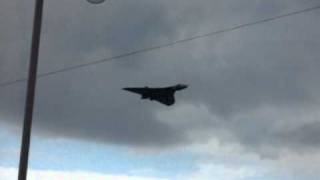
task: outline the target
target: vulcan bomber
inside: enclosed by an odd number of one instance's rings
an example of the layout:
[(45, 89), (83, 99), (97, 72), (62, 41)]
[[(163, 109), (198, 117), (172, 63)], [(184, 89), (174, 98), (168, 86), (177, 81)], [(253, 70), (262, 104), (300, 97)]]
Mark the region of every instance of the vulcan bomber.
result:
[(141, 95), (141, 99), (148, 99), (152, 101), (156, 101), (165, 105), (170, 106), (174, 104), (175, 102), (175, 100), (174, 95), (176, 91), (179, 91), (187, 88), (188, 86), (189, 85), (181, 84), (177, 84), (177, 85), (166, 87), (158, 87), (154, 88), (148, 87), (127, 87), (122, 89), (124, 90)]

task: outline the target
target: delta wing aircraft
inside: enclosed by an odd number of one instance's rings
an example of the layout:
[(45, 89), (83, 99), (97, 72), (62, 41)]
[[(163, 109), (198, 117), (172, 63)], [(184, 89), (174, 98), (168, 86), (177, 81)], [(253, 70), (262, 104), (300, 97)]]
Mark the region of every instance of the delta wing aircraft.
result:
[(141, 99), (148, 99), (152, 101), (154, 100), (159, 102), (165, 105), (170, 106), (174, 104), (175, 102), (175, 100), (174, 95), (176, 91), (179, 91), (187, 88), (188, 86), (189, 85), (182, 84), (178, 84), (174, 86), (165, 87), (161, 88), (156, 88), (142, 87), (144, 88), (138, 87), (131, 87), (123, 88), (123, 90), (124, 90), (138, 94), (139, 94), (141, 95)]

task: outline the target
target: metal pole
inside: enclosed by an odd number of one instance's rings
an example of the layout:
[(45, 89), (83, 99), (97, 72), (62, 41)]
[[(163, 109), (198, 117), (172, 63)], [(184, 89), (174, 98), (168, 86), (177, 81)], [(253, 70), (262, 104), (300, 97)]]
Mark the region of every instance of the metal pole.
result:
[(39, 53), (40, 39), (42, 19), (43, 5), (43, 0), (36, 0), (35, 5), (33, 28), (32, 40), (31, 49), (29, 69), (27, 89), (25, 107), (24, 118), (22, 138), (22, 143), (21, 147), (20, 156), (19, 169), (18, 180), (26, 180), (27, 176), (28, 164), (28, 158), (29, 154), (30, 142), (32, 123), (33, 112), (35, 92), (36, 85), (37, 71), (38, 59)]

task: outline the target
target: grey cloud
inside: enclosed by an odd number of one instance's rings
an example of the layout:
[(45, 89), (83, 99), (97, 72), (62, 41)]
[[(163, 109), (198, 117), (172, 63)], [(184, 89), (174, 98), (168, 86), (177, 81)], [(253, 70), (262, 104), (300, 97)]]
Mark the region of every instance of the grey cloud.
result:
[[(287, 107), (293, 111), (295, 107), (316, 107), (319, 102), (318, 84), (319, 70), (318, 56), (319, 40), (318, 11), (272, 22), (209, 38), (122, 59), (40, 79), (38, 84), (35, 122), (34, 125), (36, 132), (52, 137), (59, 136), (85, 139), (108, 143), (145, 146), (155, 146), (176, 145), (192, 143), (185, 135), (196, 127), (192, 126), (172, 126), (157, 119), (154, 115), (160, 110), (166, 110), (166, 108), (152, 102), (141, 101), (138, 97), (119, 90), (125, 86), (163, 86), (178, 83), (188, 83), (191, 87), (184, 92), (177, 94), (178, 103), (203, 104), (208, 107), (211, 113), (222, 118), (218, 125), (209, 121), (196, 128), (212, 131), (212, 135), (224, 140), (223, 134), (215, 133), (215, 129), (222, 129), (233, 135), (235, 140), (255, 150), (262, 146), (287, 146), (281, 141), (289, 141), (280, 134), (283, 129), (275, 129), (280, 112), (276, 117), (265, 114), (258, 116), (252, 116), (261, 107), (268, 106), (278, 108)], [(133, 2), (110, 2), (110, 8), (93, 10), (86, 5), (73, 2), (49, 2), (46, 7), (48, 11), (43, 36), (40, 72), (45, 72), (85, 62), (89, 59), (98, 59), (135, 49), (174, 40), (196, 34), (247, 22), (287, 12), (301, 4), (296, 1), (259, 1), (255, 3), (248, 1), (243, 2), (227, 1), (176, 1), (143, 1)], [(12, 122), (17, 123), (11, 116), (20, 112), (23, 98), (23, 90), (10, 91), (9, 87), (1, 92), (1, 115)], [(293, 140), (306, 146), (317, 145), (303, 141), (303, 137), (313, 136), (305, 134), (306, 128), (299, 128), (297, 133), (299, 137)], [(290, 119), (283, 119), (284, 124), (291, 124)], [(297, 123), (302, 127), (308, 122), (302, 121)], [(241, 119), (235, 120), (240, 114), (244, 114)], [(66, 4), (61, 10), (59, 3)]]
[[(184, 141), (183, 136), (167, 125), (154, 120), (153, 115), (153, 109), (150, 104), (144, 105), (145, 104), (132, 105), (131, 101), (137, 101), (139, 97), (134, 97), (130, 98), (128, 94), (120, 89), (122, 88), (112, 81), (113, 77), (105, 78), (98, 82), (90, 74), (82, 73), (67, 79), (60, 78), (46, 82), (45, 79), (39, 81), (37, 108), (36, 114), (38, 115), (35, 121), (36, 126), (40, 131), (52, 133), (54, 137), (56, 133), (71, 137), (78, 138), (91, 139), (104, 142), (110, 142), (118, 144), (152, 145), (155, 146), (180, 143)], [(77, 81), (80, 76), (82, 81)], [(107, 83), (111, 86), (106, 86)]]
[(15, 1), (5, 0), (1, 2), (0, 19), (1, 28), (0, 33), (0, 72), (0, 82), (11, 81), (26, 76), (27, 70), (29, 49), (30, 45), (31, 31), (32, 14), (31, 5), (33, 3), (25, 2), (21, 2)]
[(281, 141), (282, 141), (292, 147), (300, 150), (304, 148), (312, 148), (309, 150), (314, 150), (318, 148), (320, 144), (319, 131), (320, 127), (320, 123), (319, 121), (315, 121), (315, 122), (306, 123), (302, 125), (302, 126), (292, 130), (285, 132), (283, 132), (279, 133), (279, 137), (282, 137)]

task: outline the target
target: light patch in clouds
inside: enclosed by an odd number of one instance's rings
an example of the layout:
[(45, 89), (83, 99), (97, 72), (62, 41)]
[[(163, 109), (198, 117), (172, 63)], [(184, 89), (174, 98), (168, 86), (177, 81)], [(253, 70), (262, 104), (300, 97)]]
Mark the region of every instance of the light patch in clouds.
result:
[[(28, 180), (103, 180), (156, 180), (164, 180), (163, 178), (149, 177), (145, 176), (131, 175), (109, 175), (98, 173), (89, 172), (81, 171), (61, 171), (39, 170), (30, 170), (28, 173)], [(1, 180), (16, 180), (17, 178), (17, 169), (13, 168), (10, 168), (0, 167), (0, 174)]]
[(198, 171), (193, 172), (187, 175), (185, 179), (188, 180), (210, 180), (214, 179), (233, 180), (245, 180), (257, 178), (261, 177), (264, 175), (259, 175), (259, 172), (255, 169), (251, 167), (236, 167), (219, 165), (207, 164), (201, 164), (203, 165), (199, 165), (199, 167)]

